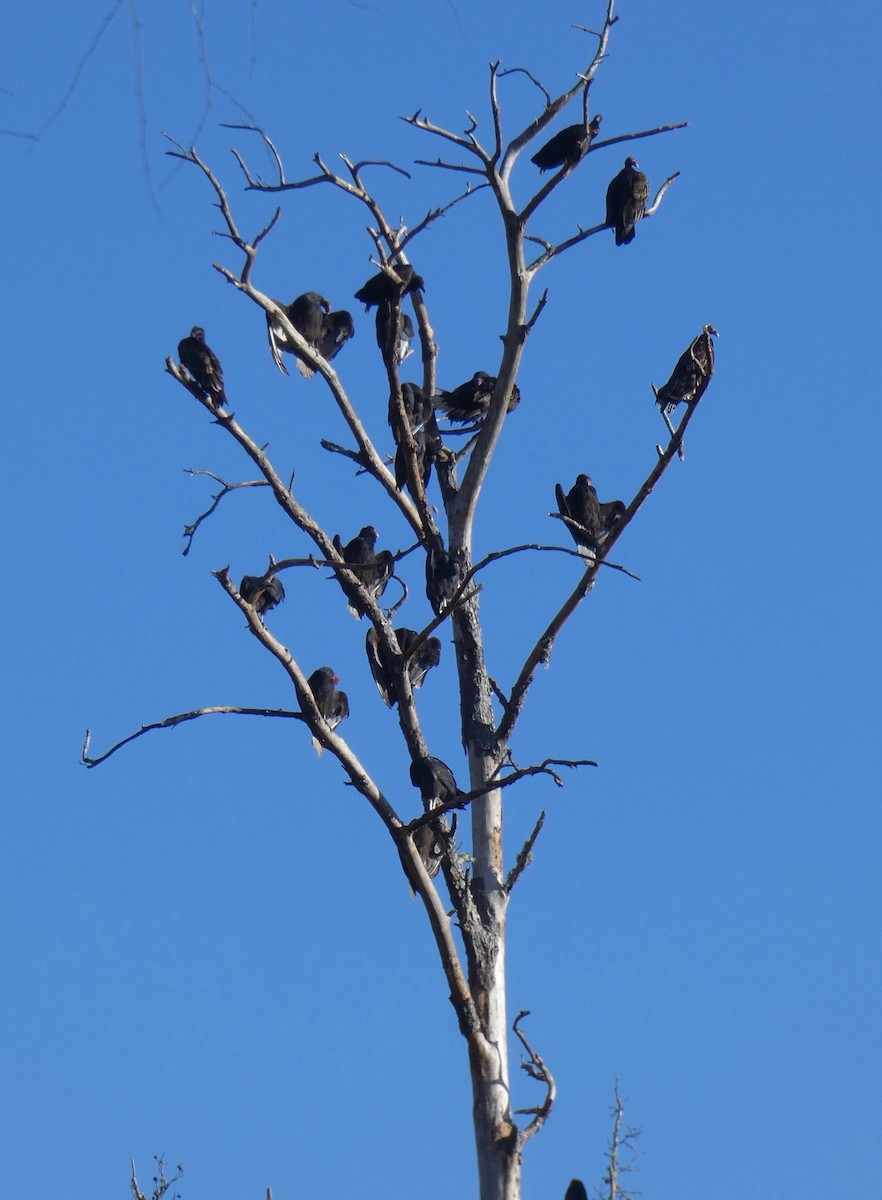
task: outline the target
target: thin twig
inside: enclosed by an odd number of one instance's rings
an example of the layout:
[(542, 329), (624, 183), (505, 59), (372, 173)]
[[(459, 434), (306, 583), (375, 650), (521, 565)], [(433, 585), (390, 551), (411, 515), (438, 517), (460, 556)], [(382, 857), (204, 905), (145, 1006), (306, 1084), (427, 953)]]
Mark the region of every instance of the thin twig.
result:
[(519, 851), (514, 865), (506, 878), (505, 889), (509, 895), (526, 868), (531, 864), (533, 847), (545, 823), (546, 814), (543, 809), (531, 833)]
[(533, 1115), (533, 1120), (523, 1129), (518, 1131), (517, 1140), (519, 1149), (541, 1129), (551, 1112), (556, 1098), (556, 1086), (554, 1078), (541, 1056), (535, 1051), (520, 1028), (520, 1021), (530, 1015), (529, 1011), (523, 1011), (518, 1014), (511, 1028), (520, 1041), (528, 1056), (527, 1060), (520, 1063), (521, 1067), (531, 1078), (543, 1083), (546, 1089), (545, 1097), (540, 1105), (530, 1108), (515, 1110), (519, 1114)]

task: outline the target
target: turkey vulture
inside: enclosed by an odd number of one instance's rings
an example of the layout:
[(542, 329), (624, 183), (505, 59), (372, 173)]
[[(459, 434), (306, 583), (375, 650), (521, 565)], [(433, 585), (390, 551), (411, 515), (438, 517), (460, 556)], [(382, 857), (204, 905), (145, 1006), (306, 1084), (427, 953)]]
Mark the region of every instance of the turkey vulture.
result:
[[(330, 731), (334, 731), (350, 712), (348, 698), (345, 692), (336, 690), (335, 685), (339, 682), (339, 678), (329, 666), (323, 666), (314, 671), (307, 680), (318, 710), (326, 722)], [(319, 756), (323, 753), (323, 747), (317, 738), (313, 737), (312, 744)]]
[[(429, 823), (418, 828), (413, 835), (414, 844), (429, 877), (433, 878), (438, 874), (444, 854), (444, 843), (442, 835), (434, 830)], [(414, 894), (412, 887), (410, 894)]]
[(275, 607), (285, 599), (285, 592), (281, 580), (272, 575), (256, 576), (245, 575), (242, 579), (239, 588), (241, 598), (254, 607), (258, 614), (262, 615)]
[(451, 600), (462, 580), (462, 557), (442, 549), (431, 548), (426, 557), (426, 593), (433, 610), (437, 616)]
[(413, 785), (419, 789), (424, 806), (427, 810), (455, 799), (463, 794), (458, 787), (450, 768), (441, 760), (433, 756), (423, 756), (413, 760), (410, 769), (410, 777)]
[[(354, 324), (351, 314), (346, 311), (332, 312), (329, 300), (316, 292), (307, 292), (298, 297), (289, 305), (274, 301), (305, 340), (312, 346), (329, 362), (333, 359), (348, 339), (354, 335)], [(283, 373), (288, 374), (281, 357), (282, 352), (292, 353), (296, 358), (298, 370), (304, 378), (311, 378), (315, 372), (297, 353), (293, 341), (289, 339), (280, 323), (268, 313), (266, 318), (270, 348), (276, 364)]]
[(586, 128), (584, 121), (567, 127), (556, 134), (532, 156), (531, 160), (541, 172), (565, 165), (576, 166), (586, 154), (591, 142), (598, 134), (602, 117), (598, 113)]
[(194, 325), (189, 336), (179, 342), (178, 353), (180, 362), (210, 401), (218, 407), (227, 403), (223, 383), (223, 373), (221, 365), (216, 355), (206, 343), (204, 329)]
[(390, 274), (382, 270), (372, 277), (354, 294), (354, 298), (364, 303), (366, 310), (385, 301), (389, 302), (400, 301), (403, 296), (418, 290), (425, 291), (425, 283), (421, 276), (415, 274), (413, 266), (406, 264), (395, 264), (393, 269), (401, 280), (400, 286), (395, 282)]
[(646, 176), (639, 171), (637, 162), (628, 156), (622, 171), (612, 179), (608, 187), (606, 199), (606, 224), (614, 227), (616, 246), (628, 244), (634, 239), (636, 223), (643, 217), (649, 195), (649, 185)]
[[(372, 675), (382, 698), (388, 707), (394, 707), (396, 703), (392, 674), (387, 657), (383, 650), (376, 630), (372, 626), (366, 634), (366, 650)], [(440, 662), (441, 644), (437, 637), (428, 637), (414, 654), (407, 659), (407, 669), (412, 689), (421, 688), (428, 671)], [(394, 629), (402, 655), (406, 656), (419, 635), (414, 631), (403, 627)]]
[[(380, 599), (394, 570), (394, 558), (390, 551), (384, 550), (376, 554), (374, 548), (379, 534), (371, 525), (362, 528), (357, 536), (344, 546), (339, 536), (334, 534), (333, 543), (335, 549), (374, 599)], [(364, 612), (356, 606), (357, 601), (351, 598), (348, 610), (360, 619)]]
[(565, 1200), (588, 1200), (586, 1190), (583, 1182), (578, 1179), (573, 1179), (568, 1186), (565, 1195)]
[(683, 403), (693, 407), (700, 400), (709, 383), (714, 371), (714, 350), (712, 338), (719, 336), (717, 330), (708, 323), (680, 357), (668, 381), (660, 388), (652, 387), (661, 412), (672, 413), (678, 404)]
[[(483, 371), (477, 371), (471, 379), (450, 392), (440, 390), (434, 397), (435, 408), (441, 410), (450, 420), (468, 425), (471, 432), (489, 412), (493, 391), (497, 382), (496, 378)], [(507, 411), (512, 412), (520, 403), (520, 392), (517, 385), (513, 385)]]
[[(428, 484), (431, 474), (431, 467), (440, 447), (440, 437), (432, 403), (418, 385), (404, 382), (401, 386), (402, 402), (416, 448), (416, 455), (424, 488)], [(407, 476), (406, 455), (400, 428), (399, 411), (393, 394), (390, 398), (387, 417), (398, 449), (395, 460), (395, 479), (399, 490), (405, 483), (411, 491)]]
[[(384, 300), (377, 306), (376, 331), (377, 343), (382, 353), (384, 362), (389, 363), (389, 351), (396, 363), (400, 364), (412, 353), (411, 345), (414, 335), (414, 327), (412, 319), (407, 313), (403, 313), (392, 301)], [(397, 312), (397, 322), (393, 329), (393, 316)]]
[(578, 476), (572, 489), (565, 495), (561, 484), (554, 485), (559, 513), (578, 525), (566, 524), (578, 547), (596, 552), (625, 511), (625, 505), (619, 500), (603, 503), (599, 502), (591, 477), (583, 473)]

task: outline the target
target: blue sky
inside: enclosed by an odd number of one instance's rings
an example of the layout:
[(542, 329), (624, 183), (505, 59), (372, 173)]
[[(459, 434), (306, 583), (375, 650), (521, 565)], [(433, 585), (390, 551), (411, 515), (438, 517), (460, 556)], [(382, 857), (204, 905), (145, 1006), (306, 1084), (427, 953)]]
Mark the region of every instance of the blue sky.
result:
[[(561, 536), (549, 518), (555, 482), (591, 472), (602, 498), (630, 498), (651, 468), (661, 426), (650, 395), (706, 320), (718, 327), (717, 374), (689, 430), (686, 463), (675, 463), (615, 550), (641, 581), (605, 574), (540, 673), (513, 746), (520, 764), (552, 756), (598, 759), (559, 790), (532, 780), (507, 796), (506, 852), (511, 858), (544, 806), (547, 828), (509, 909), (510, 1010), (531, 1009), (528, 1034), (558, 1078), (558, 1107), (525, 1156), (525, 1195), (560, 1197), (573, 1174), (600, 1183), (614, 1078), (642, 1135), (635, 1186), (646, 1196), (738, 1200), (758, 1188), (808, 1199), (874, 1194), (880, 1123), (878, 558), (880, 409), (875, 376), (880, 253), (875, 208), (880, 191), (877, 5), (673, 3), (621, 6), (609, 57), (591, 93), (606, 136), (685, 119), (690, 128), (635, 144), (650, 182), (682, 175), (628, 249), (597, 236), (541, 274), (550, 302), (527, 346), (520, 407), (508, 423), (477, 522), (476, 552)], [(307, 547), (260, 490), (228, 497), (183, 558), (181, 528), (207, 507), (214, 487), (187, 467), (250, 480), (254, 471), (162, 369), (194, 322), (222, 357), (234, 410), (327, 527), (348, 537), (370, 520), (393, 550), (408, 544), (406, 530), (375, 489), (317, 446), (345, 432), (319, 382), (279, 376), (266, 350), (262, 316), (210, 267), (237, 264), (201, 177), (166, 158), (160, 129), (197, 146), (224, 179), (244, 231), (260, 229), (276, 202), (242, 193), (230, 144), (263, 168), (255, 143), (218, 126), (241, 112), (220, 90), (199, 129), (208, 90), (186, 4), (140, 13), (144, 116), (136, 98), (131, 9), (120, 9), (63, 110), (38, 140), (4, 136), (6, 254), (4, 695), (6, 790), (2, 844), (2, 1057), (5, 1190), (13, 1197), (125, 1195), (130, 1156), (147, 1182), (153, 1153), (184, 1164), (183, 1197), (332, 1195), (475, 1194), (467, 1065), (429, 933), (379, 822), (295, 724), (219, 716), (144, 738), (93, 772), (77, 764), (86, 725), (99, 751), (146, 722), (207, 704), (290, 705), (288, 686), (210, 575), (228, 562), (235, 578)], [(389, 158), (406, 166), (438, 149), (397, 118), (418, 108), (457, 129), (468, 107), (487, 129), (487, 62), (527, 66), (556, 93), (583, 63), (601, 4), (375, 3), (265, 3), (204, 7), (205, 46), (213, 78), (274, 135), (292, 179), (310, 174), (312, 154)], [(358, 333), (338, 364), (382, 450), (392, 447), (374, 331), (350, 297), (371, 270), (363, 214), (328, 188), (285, 196), (283, 218), (257, 260), (256, 286), (286, 298), (313, 287), (356, 314)], [(483, 195), (456, 208), (413, 246), (439, 342), (444, 387), (497, 364), (506, 308), (499, 235)], [(288, 599), (269, 624), (309, 669), (330, 661), (351, 698), (351, 743), (402, 811), (416, 811), (395, 719), (378, 700), (363, 657), (363, 633), (321, 575), (288, 576)], [(57, 106), (106, 9), (36, 2), (6, 17), (0, 101), (6, 131), (36, 132)], [(504, 688), (577, 576), (571, 558), (508, 559), (486, 571), (483, 598), (491, 672)], [(619, 146), (589, 156), (538, 223), (551, 239), (602, 219), (604, 189), (625, 156)], [(451, 647), (420, 696), (431, 748), (463, 774)], [(413, 180), (374, 176), (386, 212), (411, 224), (459, 186), (449, 175), (413, 167)], [(538, 93), (516, 76), (501, 91), (511, 134), (533, 115)], [(419, 627), (429, 612), (416, 580), (402, 620)], [(525, 155), (515, 187), (525, 197), (537, 180)], [(518, 1078), (515, 1106), (535, 1104), (538, 1088)]]

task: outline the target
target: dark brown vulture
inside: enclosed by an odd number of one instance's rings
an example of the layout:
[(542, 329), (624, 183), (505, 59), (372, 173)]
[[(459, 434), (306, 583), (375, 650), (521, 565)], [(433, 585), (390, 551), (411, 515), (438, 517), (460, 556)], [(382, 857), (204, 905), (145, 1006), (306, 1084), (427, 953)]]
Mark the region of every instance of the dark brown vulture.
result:
[[(470, 432), (479, 427), (480, 423), (489, 411), (493, 392), (497, 382), (496, 378), (483, 371), (476, 371), (472, 378), (450, 392), (440, 390), (434, 397), (434, 407), (443, 412), (450, 421), (461, 423), (466, 427), (462, 432)], [(520, 392), (518, 386), (514, 384), (508, 405), (507, 412), (511, 413), (520, 403)]]
[(401, 280), (400, 285), (395, 282), (391, 275), (382, 270), (368, 280), (353, 296), (364, 304), (366, 310), (385, 301), (389, 302), (400, 301), (406, 295), (418, 290), (425, 291), (424, 279), (414, 272), (414, 268), (408, 264), (394, 264), (392, 268)]
[(598, 113), (587, 127), (583, 122), (566, 127), (557, 133), (532, 156), (531, 160), (541, 172), (565, 165), (576, 166), (587, 152), (591, 142), (598, 134), (602, 117)]
[(712, 339), (719, 336), (715, 328), (708, 323), (680, 357), (668, 381), (660, 388), (652, 387), (660, 410), (671, 414), (680, 402), (693, 407), (700, 400), (709, 383), (714, 371), (714, 348)]
[(424, 806), (427, 810), (455, 799), (463, 794), (457, 785), (451, 770), (443, 761), (433, 756), (423, 756), (413, 760), (410, 769), (410, 777), (414, 786), (419, 789)]
[(194, 325), (189, 336), (180, 341), (178, 347), (179, 360), (202, 391), (215, 406), (227, 404), (224, 388), (222, 367), (216, 355), (206, 343), (204, 329)]
[(629, 244), (635, 238), (635, 225), (643, 217), (649, 196), (649, 185), (646, 176), (639, 171), (637, 161), (630, 157), (625, 160), (624, 169), (612, 179), (608, 187), (606, 199), (606, 224), (614, 227), (616, 246)]
[[(331, 361), (350, 337), (354, 336), (354, 324), (351, 314), (344, 310), (332, 313), (330, 302), (317, 292), (307, 292), (298, 297), (289, 305), (274, 301), (305, 340), (319, 352), (327, 361)], [(298, 370), (304, 378), (311, 378), (315, 372), (298, 354), (293, 342), (286, 334), (281, 324), (267, 313), (267, 327), (270, 347), (275, 363), (284, 374), (288, 373), (281, 356), (284, 351), (295, 356)]]
[(285, 592), (281, 580), (271, 574), (258, 577), (247, 575), (242, 578), (239, 588), (241, 598), (254, 607), (258, 614), (262, 615), (280, 604), (285, 598)]
[[(378, 599), (383, 594), (394, 569), (394, 557), (388, 549), (376, 553), (374, 548), (378, 537), (377, 531), (370, 525), (362, 528), (357, 536), (344, 546), (338, 534), (334, 535), (333, 546), (373, 598)], [(353, 597), (349, 603), (349, 611), (359, 619), (364, 615), (360, 607), (357, 607), (357, 599)]]
[[(396, 703), (393, 680), (393, 673), (387, 656), (383, 651), (377, 631), (372, 627), (366, 635), (366, 650), (372, 675), (382, 698), (388, 707), (394, 707)], [(407, 669), (412, 689), (421, 688), (428, 671), (440, 662), (441, 642), (437, 637), (428, 637), (414, 654), (406, 658)], [(406, 656), (419, 635), (414, 631), (403, 627), (394, 629), (402, 655)]]
[[(433, 878), (438, 874), (444, 854), (444, 841), (443, 836), (432, 828), (435, 822), (418, 827), (413, 836), (414, 844), (429, 877)], [(414, 894), (412, 887), (410, 894)]]
[[(411, 346), (414, 335), (414, 326), (411, 317), (402, 311), (391, 301), (385, 300), (378, 305), (376, 320), (376, 331), (377, 343), (387, 367), (392, 360), (399, 365), (412, 353)], [(394, 316), (397, 312), (397, 322)]]
[[(350, 712), (348, 698), (345, 692), (335, 690), (340, 679), (330, 667), (324, 666), (314, 671), (307, 681), (318, 709), (328, 726), (329, 730), (334, 731), (344, 719), (348, 717)], [(313, 737), (312, 744), (320, 756), (323, 752), (323, 747), (317, 738)]]
[[(424, 489), (430, 480), (432, 464), (438, 453), (441, 443), (432, 403), (418, 385), (404, 382), (401, 386), (402, 400), (406, 417), (414, 440), (417, 460)], [(396, 483), (399, 489), (406, 484), (409, 491), (413, 492), (407, 477), (407, 462), (398, 407), (392, 394), (388, 408), (388, 419), (396, 445), (395, 472)]]
[(433, 610), (437, 616), (450, 601), (462, 582), (462, 554), (455, 554), (443, 549), (438, 550), (433, 548), (426, 555), (426, 593)]
[(599, 502), (591, 477), (583, 473), (578, 476), (572, 489), (565, 495), (561, 484), (554, 485), (559, 514), (569, 519), (566, 524), (578, 547), (591, 551), (597, 551), (625, 511), (625, 505), (619, 500), (603, 503)]

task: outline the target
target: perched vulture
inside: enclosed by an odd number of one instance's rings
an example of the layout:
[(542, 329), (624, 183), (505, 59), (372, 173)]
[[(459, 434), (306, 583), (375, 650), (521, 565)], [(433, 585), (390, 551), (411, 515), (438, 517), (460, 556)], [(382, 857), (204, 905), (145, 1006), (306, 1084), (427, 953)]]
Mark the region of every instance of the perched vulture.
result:
[[(440, 447), (440, 437), (432, 403), (418, 385), (404, 382), (401, 387), (403, 405), (415, 444), (417, 460), (424, 488), (428, 484), (431, 474), (431, 468)], [(397, 448), (395, 462), (395, 479), (399, 489), (406, 484), (411, 491), (407, 477), (407, 464), (398, 408), (393, 395), (389, 400), (388, 419)]]
[(410, 769), (410, 777), (413, 785), (419, 789), (424, 806), (427, 810), (455, 799), (463, 794), (458, 787), (450, 768), (441, 760), (433, 756), (423, 756), (413, 760)]
[[(397, 308), (392, 301), (384, 300), (377, 306), (376, 329), (377, 344), (381, 351), (384, 362), (389, 363), (391, 354), (392, 360), (400, 365), (412, 352), (411, 345), (414, 335), (414, 326), (411, 317)], [(397, 323), (393, 319), (393, 313), (397, 313)]]
[[(350, 713), (348, 698), (345, 692), (335, 690), (340, 679), (329, 666), (323, 666), (314, 671), (307, 681), (318, 709), (331, 731), (335, 730)], [(313, 737), (312, 744), (320, 756), (323, 752), (323, 747), (317, 738)]]
[(426, 824), (418, 828), (413, 835), (414, 844), (429, 877), (433, 878), (438, 874), (444, 854), (444, 843), (443, 836), (432, 828), (432, 824)]
[(693, 407), (700, 400), (709, 383), (714, 371), (714, 350), (712, 338), (720, 335), (712, 325), (707, 324), (680, 357), (668, 381), (660, 388), (652, 388), (661, 411), (671, 413), (681, 402)]
[(438, 550), (433, 548), (428, 551), (426, 558), (426, 594), (434, 613), (438, 616), (450, 601), (461, 583), (463, 575), (462, 566), (463, 556), (442, 549)]
[(591, 142), (598, 135), (602, 116), (597, 114), (586, 128), (584, 121), (567, 127), (556, 134), (532, 156), (531, 160), (539, 169), (541, 173), (566, 164), (572, 166), (578, 164), (587, 152)]
[(216, 407), (227, 403), (223, 383), (223, 373), (221, 365), (216, 355), (206, 343), (204, 329), (194, 325), (189, 336), (180, 341), (178, 347), (179, 360), (199, 387)]
[[(371, 525), (362, 528), (357, 536), (344, 546), (338, 534), (333, 537), (333, 544), (335, 549), (374, 599), (380, 599), (394, 570), (394, 558), (390, 551), (384, 550), (377, 554), (374, 549), (378, 536), (377, 532)], [(350, 599), (349, 609), (359, 620), (363, 615), (363, 611), (356, 604), (356, 599)]]
[(275, 607), (285, 599), (285, 592), (281, 580), (272, 575), (256, 576), (245, 575), (242, 579), (239, 588), (239, 595), (256, 610), (258, 614), (262, 615)]
[[(382, 698), (388, 707), (394, 707), (396, 703), (392, 672), (387, 656), (383, 651), (377, 631), (371, 626), (366, 635), (366, 650), (372, 675)], [(440, 662), (441, 642), (437, 637), (428, 637), (414, 654), (407, 659), (407, 669), (412, 689), (421, 688), (428, 671)], [(418, 635), (415, 631), (403, 627), (394, 629), (402, 655), (407, 656)]]
[(624, 169), (612, 179), (608, 187), (606, 199), (606, 224), (615, 227), (615, 245), (629, 244), (635, 238), (635, 225), (643, 216), (649, 196), (649, 185), (646, 176), (639, 171), (637, 162), (630, 157), (625, 160)]
[[(471, 379), (450, 392), (441, 390), (434, 396), (434, 406), (445, 414), (450, 421), (476, 426), (488, 413), (497, 379), (484, 371), (477, 371)], [(520, 403), (520, 392), (518, 386), (514, 384), (508, 405), (507, 412), (512, 412)]]
[(391, 275), (382, 270), (372, 277), (354, 294), (354, 298), (364, 303), (366, 310), (385, 301), (391, 302), (396, 300), (400, 301), (403, 296), (418, 290), (425, 291), (424, 279), (414, 272), (414, 268), (408, 264), (394, 264), (393, 269), (401, 280), (400, 285), (395, 282)]
[(599, 502), (591, 477), (583, 473), (578, 476), (572, 489), (565, 495), (561, 484), (554, 485), (559, 513), (577, 524), (579, 528), (567, 523), (568, 528), (578, 547), (591, 551), (596, 551), (625, 511), (625, 505), (619, 500), (603, 503)]
[[(274, 301), (284, 312), (290, 322), (303, 338), (329, 362), (333, 359), (348, 339), (354, 335), (354, 324), (351, 314), (346, 311), (332, 312), (330, 301), (316, 292), (307, 292), (298, 297), (289, 305)], [(293, 342), (289, 339), (280, 323), (267, 313), (267, 327), (270, 347), (275, 363), (283, 373), (288, 374), (281, 357), (283, 352), (292, 353), (296, 358), (298, 370), (304, 378), (311, 378), (315, 372), (298, 354)]]
[(586, 1190), (583, 1182), (578, 1179), (573, 1179), (568, 1186), (565, 1195), (565, 1200), (588, 1200)]

